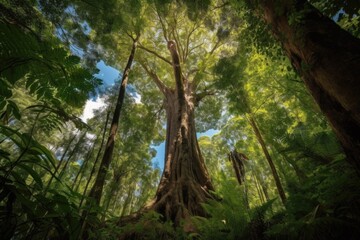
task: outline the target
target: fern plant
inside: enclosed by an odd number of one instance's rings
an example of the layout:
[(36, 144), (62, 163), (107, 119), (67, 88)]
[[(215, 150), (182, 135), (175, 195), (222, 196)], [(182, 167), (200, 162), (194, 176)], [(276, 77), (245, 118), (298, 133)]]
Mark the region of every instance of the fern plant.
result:
[(274, 200), (268, 202), (261, 206), (249, 208), (243, 195), (244, 191), (243, 186), (239, 187), (235, 181), (226, 178), (224, 172), (221, 178), (222, 178), (218, 193), (222, 201), (212, 200), (207, 203), (203, 204), (203, 206), (209, 215), (209, 218), (197, 217), (193, 217), (193, 221), (199, 232), (196, 236), (200, 239), (263, 239), (258, 236), (263, 236), (267, 228), (268, 210), (269, 211)]
[(78, 220), (76, 203), (78, 196), (64, 186), (64, 190), (45, 189), (44, 184), (45, 178), (43, 173), (52, 175), (56, 160), (52, 153), (34, 139), (31, 133), (23, 133), (4, 126), (0, 126), (1, 148), (6, 150), (0, 150), (0, 207), (0, 233), (3, 239), (19, 238), (23, 238), (31, 236), (35, 238), (41, 237), (42, 238), (50, 234), (55, 234), (59, 236), (71, 233), (77, 218)]
[(270, 238), (278, 239), (358, 239), (360, 235), (359, 227), (360, 221), (360, 190), (359, 180), (356, 175), (343, 160), (335, 160), (328, 165), (319, 167), (311, 174), (307, 180), (300, 185), (294, 184), (288, 187), (289, 193), (289, 197), (286, 206), (286, 211), (272, 219), (272, 226), (267, 233)]

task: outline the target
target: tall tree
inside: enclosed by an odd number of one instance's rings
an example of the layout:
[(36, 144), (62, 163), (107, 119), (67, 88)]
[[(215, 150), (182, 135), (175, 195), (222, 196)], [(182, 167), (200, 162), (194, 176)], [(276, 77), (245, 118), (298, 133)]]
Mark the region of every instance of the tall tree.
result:
[(280, 42), (287, 56), (296, 70), (301, 76), (305, 84), (315, 100), (331, 124), (346, 153), (348, 162), (354, 166), (358, 173), (360, 173), (360, 100), (359, 96), (360, 84), (358, 80), (360, 73), (360, 40), (341, 28), (333, 21), (318, 10), (307, 1), (279, 1), (271, 0), (269, 1), (251, 1), (256, 7), (256, 11), (270, 27), (273, 34)]
[(211, 198), (210, 191), (214, 190), (212, 185), (197, 141), (194, 114), (196, 99), (194, 85), (182, 75), (182, 71), (178, 52), (175, 42), (170, 40), (167, 45), (171, 55), (175, 81), (176, 85), (175, 89), (171, 89), (164, 86), (161, 89), (164, 95), (166, 103), (167, 126), (165, 158), (164, 171), (162, 175), (156, 195), (155, 201), (151, 207), (164, 215), (168, 219), (174, 221), (176, 225), (179, 225), (181, 220), (186, 218), (188, 221), (190, 216), (195, 215), (205, 216), (205, 213), (200, 204), (206, 201), (206, 199)]
[(111, 162), (113, 157), (113, 152), (115, 144), (115, 136), (117, 132), (119, 123), (121, 109), (124, 101), (125, 96), (125, 92), (131, 67), (135, 54), (137, 43), (139, 36), (134, 37), (136, 38), (132, 38), (133, 42), (132, 48), (129, 56), (127, 64), (122, 75), (121, 84), (119, 90), (118, 98), (116, 102), (116, 106), (114, 112), (110, 128), (109, 137), (108, 137), (103, 156), (94, 184), (90, 192), (89, 197), (93, 198), (98, 206), (99, 205), (101, 198), (106, 176)]
[[(163, 215), (165, 219), (174, 222), (175, 226), (180, 226), (181, 221), (185, 221), (184, 229), (191, 232), (193, 228), (190, 222), (190, 216), (196, 215), (205, 217), (206, 213), (201, 204), (212, 198), (211, 193), (214, 189), (203, 159), (196, 135), (197, 130), (195, 126), (195, 108), (201, 106), (206, 96), (214, 94), (209, 88), (213, 79), (212, 75), (207, 76), (206, 71), (212, 67), (218, 58), (216, 54), (223, 50), (223, 54), (227, 54), (226, 49), (221, 48), (230, 32), (214, 24), (214, 30), (207, 32), (203, 31), (207, 20), (216, 22), (220, 17), (220, 11), (215, 7), (211, 15), (206, 15), (194, 21), (189, 20), (183, 5), (176, 3), (171, 3), (165, 6), (166, 12), (158, 7), (152, 13), (157, 22), (145, 35), (149, 36), (153, 35), (155, 40), (145, 40), (138, 45), (142, 53), (137, 60), (140, 64), (144, 72), (155, 84), (162, 95), (166, 114), (166, 137), (164, 169), (154, 200), (143, 210), (154, 210)], [(171, 58), (164, 57), (164, 40), (167, 44), (167, 50)], [(138, 85), (140, 91), (146, 84)], [(202, 34), (207, 34), (207, 38), (201, 38)]]

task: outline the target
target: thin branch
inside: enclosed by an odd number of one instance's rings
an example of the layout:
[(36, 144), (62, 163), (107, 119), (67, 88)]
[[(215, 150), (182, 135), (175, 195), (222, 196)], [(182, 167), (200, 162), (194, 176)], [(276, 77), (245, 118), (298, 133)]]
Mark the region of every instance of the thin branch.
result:
[(175, 42), (178, 50), (178, 54), (180, 59), (185, 59), (183, 58), (184, 54), (184, 49), (181, 43), (177, 29), (177, 27), (175, 26), (172, 31)]
[(197, 68), (192, 68), (194, 69), (189, 69), (191, 70), (187, 73), (186, 78), (189, 78), (190, 75), (194, 73), (196, 73), (200, 70)]
[(127, 31), (126, 30), (126, 34), (133, 40), (134, 43), (136, 41), (134, 37), (133, 38), (132, 34)]
[(138, 48), (145, 50), (145, 51), (154, 55), (167, 63), (171, 65), (172, 65), (171, 61), (170, 61), (156, 52), (147, 48), (140, 44), (139, 44)]
[(202, 44), (199, 44), (195, 46), (192, 48), (190, 48), (189, 52), (188, 50), (188, 55), (194, 50), (199, 47), (203, 45), (205, 43), (200, 43)]
[(202, 92), (195, 95), (196, 103), (200, 102), (201, 100), (207, 96), (212, 96), (216, 94), (216, 91), (208, 91), (206, 90)]
[(265, 100), (255, 109), (256, 110), (252, 112), (255, 114), (266, 102), (268, 102), (270, 98), (275, 94), (273, 93), (269, 94), (266, 98), (265, 96)]
[(214, 52), (220, 45), (221, 40), (218, 40), (212, 49), (209, 53), (209, 55), (212, 55)]
[(157, 10), (156, 8), (156, 12), (158, 16), (159, 20), (163, 30), (163, 34), (166, 41), (168, 42), (169, 40), (167, 36), (167, 31), (164, 23), (158, 11)]
[(199, 28), (199, 25), (198, 27), (195, 23), (192, 29), (188, 35), (187, 37), (186, 44), (185, 52), (183, 58), (184, 58), (184, 62), (185, 62), (189, 53), (189, 47), (190, 39), (191, 35), (195, 32), (195, 30)]
[(165, 95), (167, 90), (168, 90), (168, 88), (160, 79), (155, 72), (154, 72), (147, 67), (146, 64), (145, 64), (140, 61), (139, 62), (140, 64), (144, 69), (147, 73), (153, 80), (158, 87), (161, 92)]
[(160, 113), (163, 112), (161, 111), (165, 109), (165, 103), (163, 103), (159, 109), (158, 111), (155, 111), (157, 112), (153, 115), (153, 119), (154, 118), (158, 116), (159, 119)]

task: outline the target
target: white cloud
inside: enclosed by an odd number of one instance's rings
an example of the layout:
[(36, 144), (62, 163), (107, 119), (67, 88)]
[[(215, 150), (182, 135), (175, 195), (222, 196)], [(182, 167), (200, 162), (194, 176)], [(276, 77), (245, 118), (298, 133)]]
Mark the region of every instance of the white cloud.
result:
[(80, 118), (83, 120), (81, 121), (88, 122), (86, 121), (94, 116), (94, 115), (93, 111), (102, 107), (106, 105), (103, 99), (98, 97), (96, 100), (97, 101), (90, 100), (92, 99), (87, 100), (82, 116)]
[(140, 104), (141, 102), (141, 95), (137, 93), (136, 92), (133, 96), (134, 99), (136, 104)]

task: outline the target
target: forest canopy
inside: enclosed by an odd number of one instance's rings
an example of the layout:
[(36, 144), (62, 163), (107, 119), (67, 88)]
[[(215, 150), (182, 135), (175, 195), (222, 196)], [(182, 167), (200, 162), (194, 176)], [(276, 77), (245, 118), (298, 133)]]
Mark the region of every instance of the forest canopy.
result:
[[(84, 0), (0, 0), (0, 236), (4, 239), (303, 239), (360, 239), (360, 8), (360, 1), (318, 0), (110, 0), (106, 1)], [(88, 107), (95, 104), (99, 107), (92, 107), (88, 116)]]

